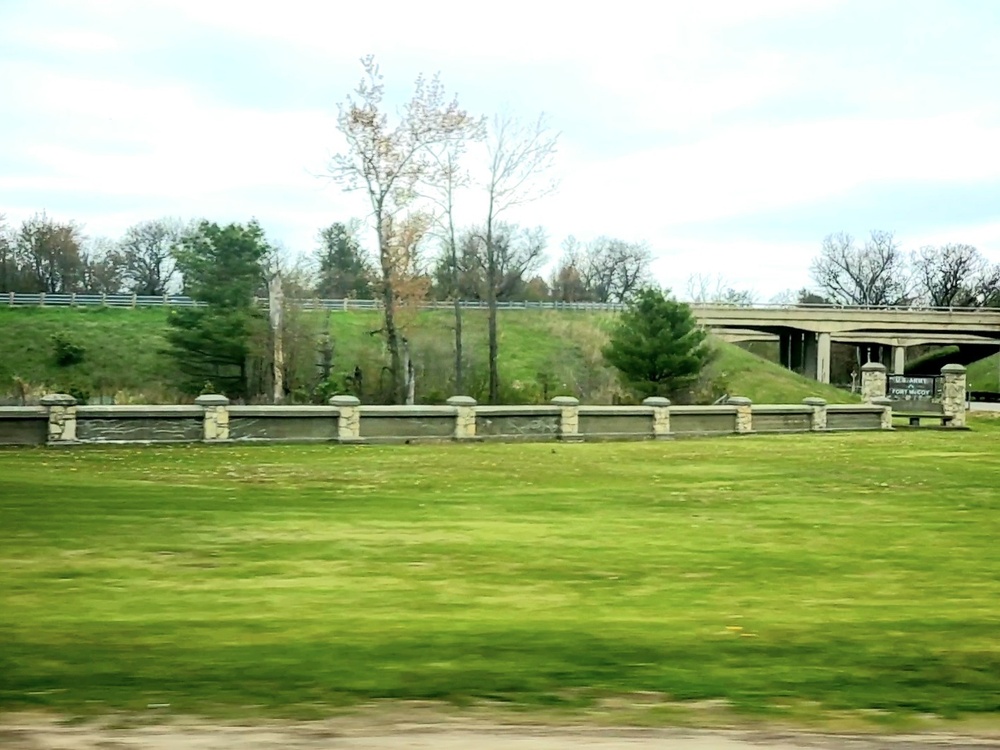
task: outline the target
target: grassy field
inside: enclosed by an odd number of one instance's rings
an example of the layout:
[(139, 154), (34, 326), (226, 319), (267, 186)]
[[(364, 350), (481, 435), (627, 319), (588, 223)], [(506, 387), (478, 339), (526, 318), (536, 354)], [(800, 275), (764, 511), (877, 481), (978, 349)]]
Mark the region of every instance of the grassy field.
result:
[[(174, 364), (163, 354), (166, 313), (161, 309), (0, 309), (0, 394), (17, 392), (15, 377), (33, 394), (56, 390), (84, 391), (94, 396), (120, 396), (140, 402), (167, 403), (178, 398), (171, 385), (176, 379)], [(500, 317), (500, 368), (503, 400), (512, 403), (538, 403), (560, 394), (576, 394), (589, 403), (608, 403), (619, 389), (614, 371), (604, 364), (601, 351), (614, 320), (611, 315), (578, 312), (506, 311)], [(700, 400), (710, 401), (722, 393), (746, 396), (758, 402), (798, 402), (809, 395), (821, 396), (834, 403), (853, 400), (849, 393), (805, 379), (732, 345), (717, 342), (718, 357), (706, 374), (707, 389)], [(439, 404), (452, 394), (450, 385), (453, 357), (451, 320), (448, 312), (426, 312), (412, 321), (410, 333), (418, 369), (418, 399)], [(379, 327), (377, 314), (340, 313), (330, 315), (335, 370), (340, 377), (359, 366), (369, 374), (377, 373), (382, 362), (381, 341), (368, 333)], [(486, 318), (480, 310), (466, 313), (465, 346), (468, 359), (467, 393), (486, 399)], [(51, 338), (58, 334), (85, 347), (84, 362), (62, 369), (55, 365)], [(322, 328), (323, 318), (314, 314), (308, 319), (317, 332)]]
[(176, 713), (314, 716), (371, 699), (432, 699), (464, 705), (488, 700), (523, 710), (580, 713), (618, 701), (644, 703), (643, 721), (669, 723), (690, 702), (720, 700), (742, 715), (806, 722), (844, 713), (892, 723), (918, 714), (996, 716), (1000, 710), (1000, 493), (1000, 420), (978, 419), (972, 433), (921, 432), (718, 439), (639, 444), (418, 446), (411, 447), (265, 446), (5, 450), (0, 460), (0, 711), (37, 707), (88, 714), (168, 703)]

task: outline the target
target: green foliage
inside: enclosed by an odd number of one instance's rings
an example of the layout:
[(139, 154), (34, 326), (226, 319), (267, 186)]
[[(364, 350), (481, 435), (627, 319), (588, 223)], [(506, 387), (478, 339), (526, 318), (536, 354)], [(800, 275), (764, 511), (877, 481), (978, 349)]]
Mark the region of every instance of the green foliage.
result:
[[(229, 712), (230, 719), (311, 710), (321, 714), (379, 699), (504, 702), (512, 707), (608, 714), (616, 697), (631, 709), (640, 690), (675, 709), (699, 701), (728, 701), (734, 711), (789, 721), (855, 716), (914, 716), (1000, 713), (1000, 504), (998, 418), (964, 433), (938, 431), (570, 445), (318, 446), (170, 447), (0, 451), (0, 547), (6, 560), (0, 586), (0, 710), (105, 713), (168, 703), (176, 716)], [(651, 712), (649, 722), (670, 721), (670, 714)]]
[(175, 253), (177, 267), (183, 276), (185, 294), (210, 306), (235, 309), (251, 307), (254, 297), (264, 286), (262, 263), (270, 248), (258, 223), (252, 220), (245, 226), (233, 223), (223, 227), (211, 222), (203, 221), (191, 232), (185, 235)]
[(707, 333), (698, 327), (689, 307), (654, 288), (641, 291), (623, 314), (604, 351), (606, 361), (618, 370), (624, 382), (641, 397), (656, 396), (672, 396), (694, 383), (711, 357), (711, 350), (706, 344)]
[[(168, 311), (162, 308), (116, 309), (0, 308), (0, 390), (8, 387), (14, 374), (33, 384), (53, 386), (63, 379), (63, 371), (54, 364), (50, 336), (59, 332), (87, 347), (86, 361), (74, 367), (74, 378), (96, 395), (111, 396), (123, 390), (146, 403), (175, 403), (179, 397), (178, 385), (183, 378), (166, 342)], [(545, 403), (555, 395), (573, 395), (588, 403), (611, 403), (622, 394), (616, 371), (605, 363), (602, 353), (618, 315), (546, 311), (501, 311), (499, 318), (504, 356), (501, 360), (501, 384), (510, 383), (509, 393), (500, 394), (512, 403)], [(702, 379), (728, 393), (747, 396), (759, 403), (798, 403), (807, 396), (819, 396), (834, 404), (859, 400), (848, 392), (812, 381), (729, 343), (713, 342), (717, 355), (703, 372)], [(335, 392), (354, 393), (368, 403), (379, 402), (381, 369), (385, 358), (382, 341), (369, 333), (380, 325), (378, 312), (329, 315), (330, 330), (337, 343), (328, 377)], [(449, 311), (426, 311), (418, 315), (409, 328), (418, 375), (417, 398), (420, 403), (454, 394), (451, 341), (453, 320)], [(472, 310), (465, 312), (465, 360), (470, 379), (465, 385), (465, 394), (485, 398), (485, 312)], [(294, 377), (293, 389), (311, 392), (322, 373), (319, 368), (315, 367)], [(357, 366), (364, 372), (364, 388), (361, 392), (345, 383)], [(695, 402), (710, 403), (716, 390), (714, 386), (689, 397)], [(327, 315), (308, 311), (301, 314), (321, 327)]]
[(183, 376), (179, 387), (188, 394), (199, 394), (206, 381), (210, 381), (223, 393), (233, 399), (245, 399), (252, 395), (248, 372), (253, 338), (266, 335), (266, 321), (261, 311), (254, 306), (253, 297), (263, 283), (262, 262), (270, 249), (258, 224), (252, 221), (246, 226), (235, 224), (221, 227), (214, 223), (202, 222), (195, 231), (184, 237), (176, 256), (177, 266), (183, 275), (186, 293), (207, 306), (172, 310), (167, 320), (169, 327), (166, 338), (171, 346), (170, 352)]
[(56, 365), (63, 368), (79, 364), (84, 361), (86, 350), (83, 346), (67, 338), (62, 334), (54, 334), (51, 338), (54, 350), (54, 357)]
[(319, 236), (320, 246), (317, 253), (319, 276), (316, 291), (319, 296), (326, 299), (355, 298), (369, 298), (373, 295), (372, 280), (374, 273), (370, 259), (366, 256), (357, 239), (355, 226), (336, 222), (320, 231)]

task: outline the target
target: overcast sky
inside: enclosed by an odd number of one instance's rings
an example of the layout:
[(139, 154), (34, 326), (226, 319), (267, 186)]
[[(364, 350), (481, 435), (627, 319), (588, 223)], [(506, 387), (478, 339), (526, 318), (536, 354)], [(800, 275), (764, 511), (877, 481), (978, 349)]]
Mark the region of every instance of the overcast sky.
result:
[[(510, 0), (495, 5), (435, 0), (378, 3), (283, 0), (0, 0), (0, 209), (13, 223), (44, 209), (53, 218), (78, 221), (91, 236), (116, 236), (135, 221), (168, 216), (242, 222), (256, 216), (272, 239), (295, 251), (310, 252), (320, 226), (366, 214), (363, 196), (343, 193), (322, 175), (341, 142), (335, 128), (336, 106), (360, 78), (359, 56), (371, 51), (380, 60), (392, 102), (403, 102), (417, 74), (440, 72), (446, 86), (473, 112), (489, 114), (505, 108), (529, 119), (544, 111), (562, 135), (558, 161), (560, 192), (510, 217), (547, 228), (553, 260), (567, 234), (586, 240), (602, 234), (650, 243), (659, 280), (681, 292), (690, 274), (724, 275), (736, 287), (753, 288), (763, 297), (808, 284), (808, 265), (825, 235), (842, 229), (862, 237), (871, 229), (892, 229), (906, 249), (947, 242), (969, 243), (1000, 262), (1000, 2), (996, 0), (759, 0), (580, 3)], [(475, 219), (479, 195), (469, 195), (464, 208)]]

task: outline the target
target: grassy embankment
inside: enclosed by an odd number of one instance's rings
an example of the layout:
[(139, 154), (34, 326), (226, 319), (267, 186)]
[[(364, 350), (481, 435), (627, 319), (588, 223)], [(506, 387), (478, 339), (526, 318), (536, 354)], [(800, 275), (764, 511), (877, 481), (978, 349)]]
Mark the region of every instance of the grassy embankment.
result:
[(927, 715), (995, 717), (1000, 710), (1000, 545), (1000, 497), (998, 493), (1000, 420), (980, 419), (976, 431), (739, 438), (634, 444), (373, 447), (299, 446), (44, 449), (0, 451), (0, 709), (37, 708), (91, 714), (169, 704), (169, 712), (235, 716), (315, 716), (372, 699), (423, 699), (642, 723), (700, 721), (706, 700), (744, 716), (805, 723), (847, 719), (922, 727)]
[(971, 364), (968, 369), (968, 386), (970, 390), (1000, 392), (1000, 353)]
[[(169, 402), (177, 399), (172, 383), (177, 381), (173, 362), (163, 354), (166, 311), (159, 309), (29, 309), (0, 309), (0, 394), (17, 392), (16, 377), (29, 392), (78, 389), (94, 395), (120, 395), (147, 402)], [(573, 312), (509, 311), (500, 314), (502, 395), (509, 402), (541, 402), (554, 395), (573, 393), (592, 403), (608, 403), (617, 389), (615, 373), (604, 364), (600, 353), (614, 319), (608, 315)], [(851, 401), (851, 394), (807, 380), (734, 346), (717, 341), (718, 356), (705, 375), (707, 383), (700, 400), (705, 401), (723, 393), (747, 396), (759, 403), (798, 402), (806, 396), (819, 395), (833, 402)], [(453, 358), (451, 320), (448, 312), (427, 312), (416, 318), (410, 333), (418, 369), (418, 397), (439, 402), (452, 395), (450, 385)], [(381, 359), (381, 341), (368, 333), (379, 327), (377, 314), (339, 313), (329, 315), (334, 347), (334, 369), (339, 379), (360, 364), (369, 382), (377, 376)], [(485, 314), (471, 310), (466, 316), (465, 348), (469, 358), (467, 392), (482, 396), (486, 385)], [(84, 362), (64, 369), (54, 365), (52, 336), (58, 334), (85, 347)], [(315, 314), (309, 318), (318, 331), (324, 318)], [(312, 355), (307, 355), (306, 375), (312, 377)]]

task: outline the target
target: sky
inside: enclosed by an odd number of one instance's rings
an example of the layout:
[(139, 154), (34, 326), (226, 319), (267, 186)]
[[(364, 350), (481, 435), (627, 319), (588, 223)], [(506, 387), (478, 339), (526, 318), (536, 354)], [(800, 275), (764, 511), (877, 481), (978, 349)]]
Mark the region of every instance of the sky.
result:
[[(385, 76), (387, 99), (395, 111), (408, 97), (417, 74), (436, 74), (470, 112), (489, 116), (502, 111), (531, 121), (542, 112), (560, 136), (554, 175), (561, 185), (556, 193), (511, 212), (510, 220), (547, 229), (551, 263), (568, 235), (585, 242), (602, 235), (650, 244), (657, 281), (682, 293), (692, 275), (707, 276), (767, 298), (809, 285), (809, 265), (826, 235), (843, 230), (863, 239), (873, 229), (892, 230), (904, 249), (961, 241), (1000, 261), (1000, 1), (980, 0), (717, 0), (576, 4), (517, 0), (491, 5), (435, 0), (351, 4), (300, 0), (0, 0), (0, 211), (14, 224), (38, 212), (79, 223), (88, 237), (115, 237), (138, 221), (170, 216), (224, 222), (258, 219), (270, 238), (291, 253), (312, 253), (319, 228), (368, 213), (364, 195), (344, 192), (328, 178), (329, 159), (345, 147), (336, 127), (337, 106), (361, 79), (360, 56), (373, 53)], [(460, 220), (483, 220), (483, 190), (474, 189), (459, 197)]]

